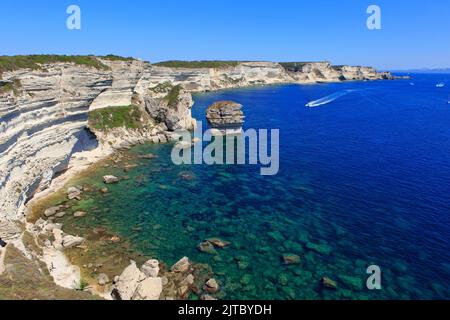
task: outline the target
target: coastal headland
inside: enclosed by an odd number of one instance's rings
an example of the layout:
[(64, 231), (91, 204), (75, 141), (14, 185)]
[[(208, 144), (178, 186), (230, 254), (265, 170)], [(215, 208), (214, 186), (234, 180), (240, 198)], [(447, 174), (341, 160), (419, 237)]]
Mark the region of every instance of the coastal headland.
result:
[[(96, 280), (96, 286), (82, 281), (83, 266), (76, 265), (77, 259), (74, 249), (86, 250), (86, 235), (71, 235), (54, 217), (63, 217), (69, 206), (42, 207), (49, 197), (61, 197), (74, 203), (81, 200), (84, 193), (93, 192), (84, 186), (67, 188), (66, 183), (75, 176), (104, 161), (124, 161), (122, 152), (137, 144), (174, 142), (177, 138), (174, 132), (179, 129), (193, 130), (196, 121), (191, 116), (192, 93), (232, 88), (287, 83), (308, 84), (345, 81), (392, 80), (393, 76), (386, 72), (379, 73), (371, 67), (333, 66), (328, 62), (295, 62), (289, 63), (222, 61), (202, 61), (194, 62), (172, 61), (154, 64), (136, 59), (113, 56), (94, 57), (88, 56), (17, 56), (0, 58), (0, 238), (8, 245), (0, 250), (0, 297), (13, 298), (46, 298), (91, 299), (96, 297), (139, 300), (167, 298), (182, 299), (189, 288), (196, 287), (202, 299), (214, 299), (219, 286), (206, 268), (181, 257), (179, 263), (170, 267), (161, 266), (159, 261), (152, 259), (130, 262), (125, 257), (115, 280), (104, 274)], [(205, 246), (213, 248), (224, 244), (218, 239), (205, 242)], [(107, 184), (116, 182), (113, 176), (105, 176), (105, 189), (98, 192), (107, 192)], [(14, 290), (22, 285), (34, 290)], [(108, 235), (111, 242), (116, 242), (114, 235)], [(81, 210), (75, 213), (82, 219), (83, 214)]]

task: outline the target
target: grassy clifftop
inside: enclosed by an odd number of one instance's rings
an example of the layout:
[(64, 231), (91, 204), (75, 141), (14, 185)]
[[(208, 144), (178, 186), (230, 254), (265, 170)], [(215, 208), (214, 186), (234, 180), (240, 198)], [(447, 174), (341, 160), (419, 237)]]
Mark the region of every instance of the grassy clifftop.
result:
[(119, 128), (121, 127), (130, 129), (134, 129), (142, 127), (141, 117), (142, 115), (141, 111), (138, 106), (131, 105), (129, 106), (123, 106), (103, 108), (89, 112), (89, 117), (88, 124), (90, 128), (98, 130), (105, 130), (113, 128)]
[(18, 55), (16, 56), (0, 56), (0, 79), (3, 72), (12, 71), (20, 69), (30, 69), (34, 70), (41, 69), (41, 64), (58, 63), (71, 63), (91, 67), (102, 70), (107, 70), (111, 69), (97, 58), (113, 61), (131, 61), (135, 59), (131, 57), (123, 57), (115, 55), (110, 55), (95, 57), (97, 56), (65, 55)]
[(220, 69), (218, 68), (234, 67), (238, 65), (241, 61), (221, 61), (217, 60), (205, 61), (207, 60), (199, 61), (188, 61), (174, 60), (170, 60), (172, 61), (167, 61), (156, 63), (154, 65), (163, 67), (178, 68), (215, 68)]

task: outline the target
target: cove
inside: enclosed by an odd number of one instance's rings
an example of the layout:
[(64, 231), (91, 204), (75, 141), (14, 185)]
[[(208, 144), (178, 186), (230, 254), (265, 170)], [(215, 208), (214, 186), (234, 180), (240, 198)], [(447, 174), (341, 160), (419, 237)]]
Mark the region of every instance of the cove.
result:
[[(213, 101), (232, 100), (243, 104), (247, 119), (246, 128), (280, 129), (280, 171), (278, 175), (267, 177), (259, 175), (259, 166), (193, 165), (175, 166), (171, 160), (172, 145), (140, 145), (129, 151), (139, 165), (125, 172), (129, 178), (111, 186), (109, 195), (93, 195), (83, 210), (96, 213), (72, 223), (80, 227), (105, 226), (129, 241), (134, 249), (172, 265), (183, 256), (211, 267), (222, 288), (221, 299), (423, 299), (446, 298), (450, 275), (449, 241), (450, 237), (449, 203), (447, 199), (450, 176), (450, 161), (446, 150), (450, 150), (450, 110), (444, 102), (445, 92), (435, 92), (433, 76), (417, 76), (415, 88), (402, 81), (369, 83), (359, 82), (305, 86), (285, 85), (222, 91), (195, 95), (194, 118), (204, 120), (205, 110)], [(124, 174), (119, 163), (109, 167), (100, 167), (81, 182), (101, 186), (103, 174)], [(305, 108), (307, 103), (343, 90), (358, 90), (331, 103), (313, 108)], [(366, 285), (368, 266), (380, 266), (382, 290), (369, 290)], [(212, 237), (230, 242), (229, 246), (205, 252), (198, 249), (199, 244)], [(324, 277), (334, 280), (335, 288), (324, 287), (321, 283)], [(138, 157), (149, 153), (159, 156), (149, 161)]]

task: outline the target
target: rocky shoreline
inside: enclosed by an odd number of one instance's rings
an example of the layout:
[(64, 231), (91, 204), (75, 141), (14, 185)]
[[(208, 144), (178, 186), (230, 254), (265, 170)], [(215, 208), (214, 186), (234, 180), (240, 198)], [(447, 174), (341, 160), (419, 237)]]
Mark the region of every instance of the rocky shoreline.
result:
[[(229, 88), (282, 83), (310, 83), (352, 80), (370, 80), (393, 79), (389, 73), (378, 73), (372, 68), (342, 66), (334, 67), (327, 62), (283, 64), (268, 62), (244, 62), (231, 67), (217, 69), (207, 68), (172, 68), (157, 66), (138, 60), (110, 60), (97, 58), (106, 68), (99, 69), (68, 63), (54, 63), (44, 64), (38, 69), (20, 69), (3, 72), (2, 83), (18, 85), (14, 90), (1, 92), (0, 97), (0, 187), (0, 236), (8, 245), (0, 250), (0, 277), (12, 272), (8, 267), (7, 252), (17, 250), (27, 259), (38, 265), (44, 262), (53, 281), (59, 286), (70, 290), (74, 290), (74, 283), (83, 287), (80, 268), (71, 263), (64, 251), (75, 248), (87, 250), (84, 246), (84, 238), (62, 232), (62, 225), (53, 222), (52, 217), (65, 215), (63, 208), (47, 210), (47, 220), (40, 219), (36, 221), (28, 219), (45, 199), (63, 189), (68, 181), (93, 165), (115, 154), (119, 150), (129, 149), (134, 145), (148, 143), (166, 143), (177, 139), (173, 132), (178, 129), (192, 129), (196, 122), (191, 117), (192, 92), (208, 91)], [(98, 282), (102, 290), (91, 291), (109, 300), (111, 291), (114, 297), (124, 299), (158, 299), (169, 283), (179, 294), (166, 294), (164, 298), (183, 298), (191, 286), (203, 299), (212, 299), (217, 286), (216, 280), (200, 277), (194, 282), (192, 264), (184, 272), (176, 272), (173, 267), (158, 275), (159, 261), (147, 260), (139, 268), (134, 261), (105, 289), (110, 280), (104, 276)], [(137, 106), (139, 125), (110, 127), (110, 123), (96, 123), (90, 126), (89, 121), (91, 112), (121, 106)], [(67, 194), (68, 200), (77, 200), (83, 192), (82, 187)], [(48, 272), (40, 266), (36, 270), (42, 274)], [(205, 248), (215, 245), (212, 241), (206, 241)], [(107, 114), (107, 120), (115, 115)], [(25, 241), (25, 236), (32, 238)]]

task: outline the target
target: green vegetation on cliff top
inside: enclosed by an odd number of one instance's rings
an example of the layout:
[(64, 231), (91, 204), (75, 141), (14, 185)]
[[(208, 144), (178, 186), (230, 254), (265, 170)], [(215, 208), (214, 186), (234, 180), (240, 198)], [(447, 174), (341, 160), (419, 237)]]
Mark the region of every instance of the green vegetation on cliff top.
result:
[(12, 71), (20, 69), (26, 69), (26, 68), (35, 70), (40, 69), (42, 64), (55, 63), (71, 63), (93, 67), (99, 69), (110, 69), (93, 56), (77, 56), (55, 55), (19, 55), (17, 56), (0, 56), (0, 73), (7, 71)]
[[(19, 55), (15, 56), (0, 56), (0, 79), (3, 72), (12, 71), (20, 69), (29, 69), (36, 70), (42, 68), (42, 64), (57, 63), (73, 63), (78, 65), (82, 65), (102, 70), (109, 70), (110, 68), (99, 60), (96, 56), (66, 55)], [(122, 57), (115, 55), (98, 56), (98, 58), (113, 61), (131, 61), (135, 58), (129, 57)]]
[(111, 107), (94, 110), (89, 113), (89, 118), (88, 123), (89, 127), (94, 129), (101, 130), (124, 127), (125, 128), (134, 129), (142, 127), (141, 117), (142, 115), (141, 111), (138, 106), (131, 105), (129, 106), (125, 106)]
[(179, 85), (173, 87), (165, 98), (169, 107), (174, 108), (178, 105), (178, 101), (179, 97), (182, 87)]
[(156, 63), (154, 65), (163, 67), (178, 68), (219, 68), (234, 67), (243, 61), (221, 61), (217, 60), (205, 61), (207, 60), (199, 61), (188, 61), (174, 60), (170, 60), (172, 61), (167, 61)]
[(109, 55), (103, 56), (99, 56), (99, 58), (112, 61), (131, 61), (136, 60), (132, 57), (124, 57), (111, 54)]

